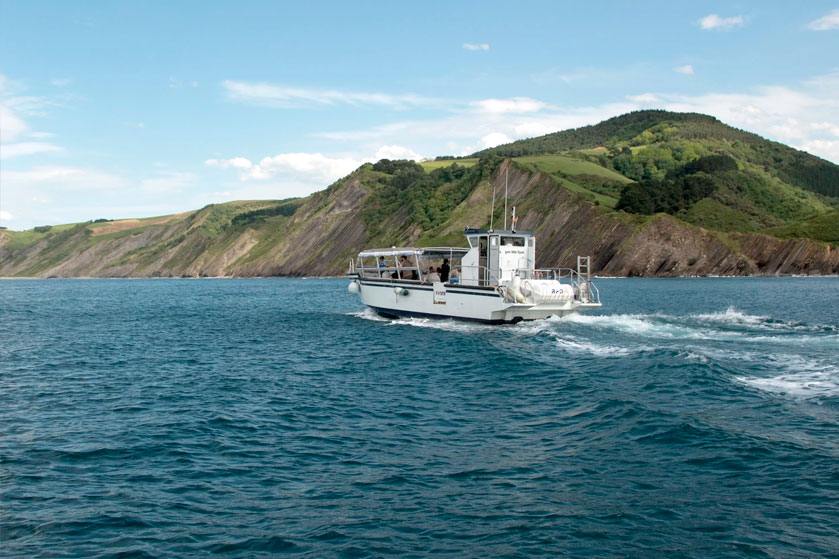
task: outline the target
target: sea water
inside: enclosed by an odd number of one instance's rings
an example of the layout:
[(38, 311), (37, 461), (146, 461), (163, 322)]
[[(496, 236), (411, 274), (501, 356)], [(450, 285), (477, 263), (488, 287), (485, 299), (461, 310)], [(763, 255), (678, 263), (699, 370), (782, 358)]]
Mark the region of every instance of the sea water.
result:
[(266, 279), (242, 280), (28, 280), (0, 282), (0, 554), (4, 557), (270, 557), (284, 554), (303, 557), (818, 557), (839, 555), (839, 279), (833, 278), (599, 280), (604, 307), (598, 312), (508, 326), (488, 326), (450, 321), (380, 319), (346, 292), (346, 280)]

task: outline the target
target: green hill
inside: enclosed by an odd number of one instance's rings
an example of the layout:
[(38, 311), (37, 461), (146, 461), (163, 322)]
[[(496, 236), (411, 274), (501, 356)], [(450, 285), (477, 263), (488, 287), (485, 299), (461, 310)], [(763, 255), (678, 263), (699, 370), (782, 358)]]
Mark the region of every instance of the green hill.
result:
[[(571, 189), (581, 186), (600, 203), (635, 214), (648, 215), (663, 212), (695, 225), (727, 232), (745, 232), (764, 231), (831, 242), (830, 227), (809, 228), (802, 225), (839, 208), (839, 166), (809, 154), (726, 125), (707, 115), (650, 110), (626, 114), (594, 125), (515, 142), (475, 153), (477, 157), (501, 156), (523, 161), (548, 157), (580, 160), (595, 164), (634, 182), (617, 189), (615, 183), (591, 181), (581, 185), (567, 171), (559, 176), (569, 179)], [(731, 163), (723, 167), (692, 168), (715, 159)], [(558, 174), (544, 165), (546, 172)]]

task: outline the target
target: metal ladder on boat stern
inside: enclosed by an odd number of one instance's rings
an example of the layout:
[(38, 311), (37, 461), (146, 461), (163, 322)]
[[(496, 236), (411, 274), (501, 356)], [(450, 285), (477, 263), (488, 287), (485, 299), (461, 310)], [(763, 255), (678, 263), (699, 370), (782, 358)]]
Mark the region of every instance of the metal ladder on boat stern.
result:
[(577, 276), (578, 298), (582, 301), (587, 302), (590, 298), (590, 256), (577, 256)]

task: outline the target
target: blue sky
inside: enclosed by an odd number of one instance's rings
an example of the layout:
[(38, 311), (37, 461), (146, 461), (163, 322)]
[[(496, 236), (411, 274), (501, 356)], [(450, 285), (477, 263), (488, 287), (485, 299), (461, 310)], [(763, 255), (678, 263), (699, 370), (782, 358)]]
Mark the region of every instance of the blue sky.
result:
[(487, 2), (305, 2), (49, 2), (0, 0), (0, 224), (12, 229), (101, 218), (144, 217), (178, 212), (235, 199), (275, 199), (304, 195), (323, 188), (367, 160), (465, 154), (492, 145), (588, 124), (643, 107), (697, 111), (839, 163), (839, 2), (709, 2), (701, 5), (667, 2)]

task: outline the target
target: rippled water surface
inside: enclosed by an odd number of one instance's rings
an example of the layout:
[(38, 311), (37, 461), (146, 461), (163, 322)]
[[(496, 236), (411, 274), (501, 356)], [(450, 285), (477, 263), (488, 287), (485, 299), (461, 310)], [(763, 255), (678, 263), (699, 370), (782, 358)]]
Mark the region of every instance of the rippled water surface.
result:
[(0, 282), (0, 550), (3, 557), (190, 557), (194, 556), (413, 557), (825, 557), (839, 554), (839, 279), (599, 280), (605, 307), (596, 313), (502, 327), (429, 320), (381, 320), (364, 309), (342, 280), (76, 280)]

